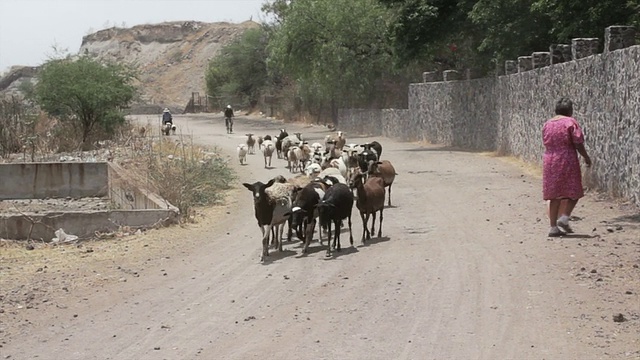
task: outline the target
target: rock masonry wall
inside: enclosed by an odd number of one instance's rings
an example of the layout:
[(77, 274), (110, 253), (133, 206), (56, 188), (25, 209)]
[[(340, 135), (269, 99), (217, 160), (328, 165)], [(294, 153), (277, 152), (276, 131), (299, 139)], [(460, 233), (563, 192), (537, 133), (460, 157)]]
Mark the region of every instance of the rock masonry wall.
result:
[(430, 73), (423, 74), (424, 83), (411, 84), (409, 88), (409, 108), (376, 110), (346, 109), (340, 111), (338, 125), (343, 131), (374, 136), (384, 136), (404, 141), (422, 141), (469, 150), (494, 151), (506, 155), (514, 155), (528, 162), (541, 165), (544, 150), (541, 138), (542, 124), (553, 115), (555, 103), (560, 96), (568, 96), (574, 101), (574, 116), (584, 129), (587, 150), (594, 161), (593, 168), (584, 171), (584, 185), (605, 191), (613, 196), (626, 198), (640, 206), (640, 46), (634, 46), (634, 28), (613, 25), (605, 30), (604, 53), (597, 54), (599, 39), (574, 39), (571, 45), (557, 44), (551, 45), (549, 53), (537, 54), (505, 62), (505, 75), (489, 78), (468, 80), (438, 81), (440, 77)]

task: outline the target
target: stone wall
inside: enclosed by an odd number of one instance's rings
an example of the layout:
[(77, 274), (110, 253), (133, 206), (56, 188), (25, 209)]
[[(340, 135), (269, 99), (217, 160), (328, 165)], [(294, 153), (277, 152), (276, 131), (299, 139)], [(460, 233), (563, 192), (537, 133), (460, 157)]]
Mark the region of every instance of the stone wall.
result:
[(409, 110), (341, 110), (339, 117), (340, 129), (348, 132), (378, 136), (385, 136), (404, 141), (424, 141), (471, 150), (496, 151), (501, 154), (517, 156), (528, 162), (540, 165), (544, 149), (541, 140), (541, 129), (545, 120), (553, 116), (555, 103), (560, 96), (569, 96), (574, 102), (574, 116), (582, 126), (586, 137), (586, 146), (594, 162), (593, 168), (585, 171), (585, 185), (603, 190), (614, 196), (626, 197), (640, 206), (640, 45), (583, 57), (578, 59), (493, 78), (470, 80), (411, 84), (409, 88)]

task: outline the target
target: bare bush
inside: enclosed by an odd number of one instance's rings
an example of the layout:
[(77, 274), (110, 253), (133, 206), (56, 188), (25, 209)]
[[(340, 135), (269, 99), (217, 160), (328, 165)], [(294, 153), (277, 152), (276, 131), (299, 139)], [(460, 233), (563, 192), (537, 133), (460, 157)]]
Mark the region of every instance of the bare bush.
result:
[(226, 161), (215, 149), (211, 151), (188, 140), (182, 136), (175, 142), (165, 138), (159, 140), (151, 138), (143, 138), (136, 134), (136, 139), (130, 141), (132, 148), (139, 149), (141, 140), (145, 142), (144, 150), (134, 150), (134, 152), (142, 153), (135, 165), (129, 168), (137, 173), (139, 179), (143, 181), (142, 185), (150, 188), (179, 209), (183, 220), (188, 221), (192, 220), (193, 207), (217, 204), (222, 200), (223, 191), (230, 188), (230, 184), (236, 177)]

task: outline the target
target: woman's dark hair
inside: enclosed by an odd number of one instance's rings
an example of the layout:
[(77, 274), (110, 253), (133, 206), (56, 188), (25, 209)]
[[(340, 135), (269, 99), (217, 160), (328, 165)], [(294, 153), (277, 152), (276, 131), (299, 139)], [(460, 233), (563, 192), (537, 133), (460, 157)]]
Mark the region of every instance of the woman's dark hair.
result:
[(555, 109), (555, 114), (558, 115), (568, 116), (568, 117), (572, 116), (573, 110), (573, 103), (570, 99), (566, 97), (562, 97), (557, 101)]

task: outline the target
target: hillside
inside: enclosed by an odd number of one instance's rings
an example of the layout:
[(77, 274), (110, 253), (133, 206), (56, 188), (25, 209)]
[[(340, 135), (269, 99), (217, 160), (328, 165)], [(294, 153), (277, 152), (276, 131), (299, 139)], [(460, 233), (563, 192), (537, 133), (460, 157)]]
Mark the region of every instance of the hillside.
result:
[(187, 22), (169, 22), (152, 25), (141, 25), (126, 29), (116, 28), (102, 30), (84, 37), (79, 53), (93, 55), (100, 59), (113, 60), (136, 65), (139, 68), (143, 103), (161, 105), (179, 109), (183, 109), (191, 97), (192, 92), (206, 93), (204, 75), (209, 60), (216, 56), (222, 47), (230, 42), (247, 29), (260, 26), (251, 20), (240, 24), (234, 24), (223, 22), (217, 23)]
[[(154, 104), (158, 107), (168, 106), (178, 112), (184, 108), (191, 97), (192, 92), (199, 92), (201, 96), (205, 93), (205, 72), (208, 62), (219, 53), (220, 49), (248, 29), (258, 27), (258, 23), (251, 21), (235, 24), (225, 22), (209, 23), (190, 21), (183, 21), (146, 25), (140, 25), (129, 28), (109, 28), (84, 36), (78, 54), (87, 54), (102, 59), (135, 65), (138, 69), (140, 76), (141, 105)], [(3, 86), (0, 90), (15, 89), (17, 84), (26, 76), (32, 76), (32, 70), (27, 73), (12, 71), (0, 80)]]

